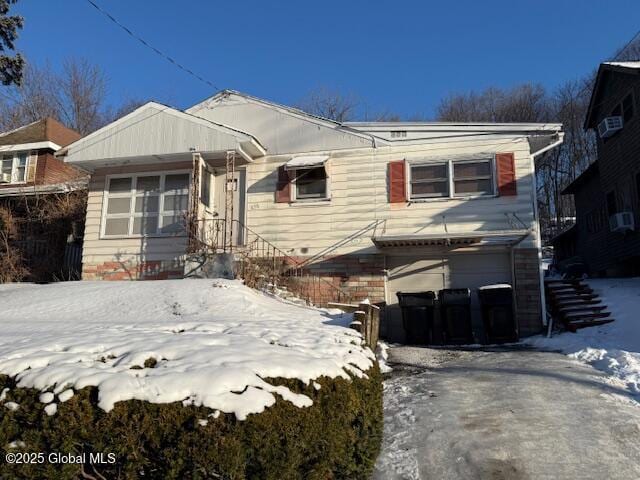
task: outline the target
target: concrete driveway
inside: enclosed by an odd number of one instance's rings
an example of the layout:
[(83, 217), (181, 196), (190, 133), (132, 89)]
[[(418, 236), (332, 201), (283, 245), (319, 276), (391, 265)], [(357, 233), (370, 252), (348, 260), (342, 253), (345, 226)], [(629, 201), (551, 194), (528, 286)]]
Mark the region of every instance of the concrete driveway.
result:
[(467, 351), (405, 347), (391, 348), (391, 361), (395, 370), (385, 384), (385, 439), (373, 479), (493, 479), (581, 479), (640, 479), (640, 406), (621, 388), (611, 384), (597, 371), (557, 353), (535, 351), (523, 348)]

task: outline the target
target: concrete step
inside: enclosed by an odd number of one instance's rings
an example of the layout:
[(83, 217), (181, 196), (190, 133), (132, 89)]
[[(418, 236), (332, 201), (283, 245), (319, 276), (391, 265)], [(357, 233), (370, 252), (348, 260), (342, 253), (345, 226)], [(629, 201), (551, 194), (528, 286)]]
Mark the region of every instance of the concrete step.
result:
[(584, 311), (594, 312), (601, 311), (605, 310), (607, 307), (603, 305), (576, 305), (574, 306), (562, 307), (558, 310), (562, 313), (568, 314), (568, 313)]
[(607, 324), (612, 322), (615, 320), (612, 318), (607, 318), (605, 319), (586, 319), (581, 321), (577, 321), (567, 324), (567, 329), (572, 332), (574, 332), (582, 328)]
[(565, 320), (571, 323), (575, 321), (587, 319), (591, 319), (606, 318), (611, 316), (611, 312), (606, 312), (602, 311), (604, 312), (582, 313), (578, 312), (573, 314), (565, 314), (564, 316)]

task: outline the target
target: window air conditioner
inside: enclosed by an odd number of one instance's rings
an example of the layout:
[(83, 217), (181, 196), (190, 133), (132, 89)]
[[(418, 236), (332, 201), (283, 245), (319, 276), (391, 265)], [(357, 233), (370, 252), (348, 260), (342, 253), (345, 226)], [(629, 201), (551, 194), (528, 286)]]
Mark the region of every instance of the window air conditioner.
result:
[(612, 116), (610, 117), (606, 117), (598, 126), (598, 130), (600, 138), (606, 138), (612, 136), (614, 133), (623, 128), (623, 116)]
[(3, 173), (1, 174), (0, 175), (0, 183), (11, 183), (11, 179), (12, 175), (9, 173)]
[(610, 230), (613, 232), (623, 232), (627, 231), (634, 230), (634, 217), (632, 212), (622, 212), (611, 215), (609, 221), (610, 223)]

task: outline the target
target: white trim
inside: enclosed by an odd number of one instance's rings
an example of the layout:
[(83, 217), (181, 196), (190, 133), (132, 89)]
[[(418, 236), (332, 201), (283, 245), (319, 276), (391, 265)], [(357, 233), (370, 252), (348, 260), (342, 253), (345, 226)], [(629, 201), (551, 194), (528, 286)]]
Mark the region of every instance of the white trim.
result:
[[(148, 238), (164, 238), (187, 237), (186, 232), (180, 234), (172, 233), (161, 233), (161, 218), (165, 215), (176, 214), (177, 211), (164, 212), (165, 180), (167, 175), (172, 175), (189, 174), (189, 185), (187, 195), (187, 213), (191, 202), (191, 198), (192, 170), (180, 169), (178, 170), (167, 170), (106, 175), (103, 190), (100, 232), (100, 240)], [(136, 191), (136, 181), (138, 177), (144, 177), (146, 176), (160, 176), (160, 182), (159, 191), (157, 195), (153, 195), (159, 197), (157, 215), (150, 215), (158, 218), (158, 224), (155, 234), (132, 234), (134, 218), (145, 218), (144, 213), (137, 216), (135, 211)], [(109, 235), (105, 234), (107, 216), (112, 219), (117, 218), (128, 218), (128, 235)], [(130, 198), (130, 210), (128, 214), (107, 214), (108, 198)], [(110, 181), (115, 178), (131, 178), (131, 191), (127, 194), (115, 194), (109, 195), (109, 190)]]
[[(240, 148), (242, 143), (245, 148), (251, 146), (256, 150), (256, 156), (262, 156), (266, 154), (266, 150), (262, 145), (257, 138), (250, 134), (229, 126), (217, 123), (176, 109), (156, 102), (148, 102), (126, 115), (82, 138), (68, 145), (55, 154), (58, 156), (66, 156), (73, 155), (73, 150), (107, 131), (111, 130), (127, 122), (132, 118), (148, 110), (155, 110), (157, 114), (162, 113), (174, 116), (181, 119), (185, 119), (197, 124), (207, 127), (213, 130), (222, 131), (236, 139)], [(71, 163), (91, 163), (97, 160), (68, 159), (64, 161)], [(248, 154), (239, 148), (239, 153), (243, 156)]]
[(7, 152), (21, 151), (25, 150), (44, 149), (50, 149), (55, 151), (60, 150), (61, 146), (53, 142), (49, 141), (43, 141), (39, 142), (36, 142), (20, 144), (4, 145), (0, 145), (0, 153)]

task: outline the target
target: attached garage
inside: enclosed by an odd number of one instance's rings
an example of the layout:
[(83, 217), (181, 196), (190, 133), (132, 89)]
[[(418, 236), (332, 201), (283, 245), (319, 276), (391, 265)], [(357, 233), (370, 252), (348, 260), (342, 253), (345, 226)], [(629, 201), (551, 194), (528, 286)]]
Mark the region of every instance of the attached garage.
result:
[(477, 290), (481, 286), (492, 284), (513, 284), (511, 246), (525, 234), (519, 233), (490, 239), (475, 238), (455, 239), (426, 239), (421, 246), (407, 239), (378, 239), (376, 244), (385, 253), (386, 271), (386, 307), (383, 333), (389, 341), (402, 343), (406, 342), (401, 313), (396, 292), (409, 292), (438, 291), (444, 289), (470, 288), (471, 292), (471, 314), (474, 333), (477, 340), (482, 340), (482, 322)]

